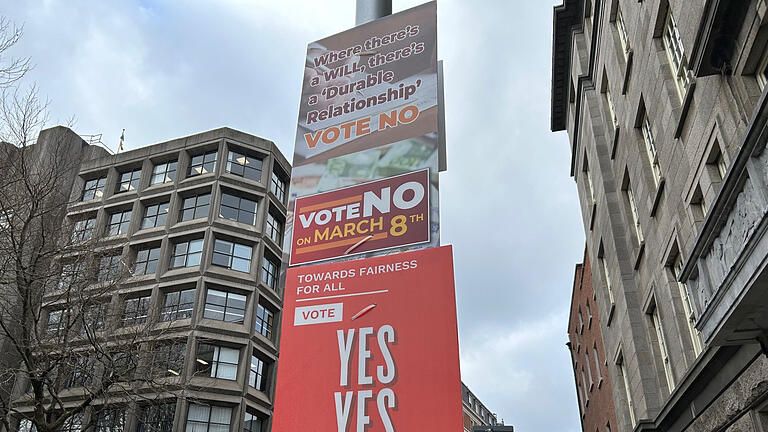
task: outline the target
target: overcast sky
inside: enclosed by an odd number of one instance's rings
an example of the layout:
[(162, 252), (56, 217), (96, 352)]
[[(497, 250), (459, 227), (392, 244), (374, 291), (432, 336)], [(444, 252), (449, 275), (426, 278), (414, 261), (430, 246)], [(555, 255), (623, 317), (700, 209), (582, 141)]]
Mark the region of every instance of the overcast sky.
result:
[[(438, 6), (439, 58), (444, 60), (448, 169), (441, 177), (442, 243), (454, 245), (462, 379), (489, 408), (521, 432), (567, 432), (580, 430), (573, 376), (565, 341), (574, 265), (583, 258), (583, 233), (574, 181), (569, 176), (569, 148), (566, 134), (549, 132), (552, 6), (561, 0), (440, 0)], [(292, 155), (306, 44), (354, 25), (354, 0), (86, 1), (25, 0), (4, 2), (1, 13), (26, 27), (24, 37), (13, 53), (31, 57), (36, 68), (28, 75), (50, 99), (52, 124), (76, 117), (75, 130), (81, 134), (104, 133), (104, 142), (114, 148), (124, 127), (128, 150), (226, 125), (274, 141), (290, 161)], [(394, 0), (395, 12), (420, 4), (423, 0)]]

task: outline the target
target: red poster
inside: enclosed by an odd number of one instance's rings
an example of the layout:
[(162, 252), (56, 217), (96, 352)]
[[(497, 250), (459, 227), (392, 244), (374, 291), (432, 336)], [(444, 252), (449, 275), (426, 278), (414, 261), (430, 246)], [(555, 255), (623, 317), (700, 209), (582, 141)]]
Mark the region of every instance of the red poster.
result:
[(290, 260), (291, 265), (301, 264), (345, 256), (426, 242), (430, 241), (429, 200), (429, 170), (425, 169), (392, 177), (322, 193), (296, 198)]
[(462, 431), (459, 359), (451, 245), (361, 260), (289, 268), (287, 276), (273, 427), (274, 432), (334, 431), (341, 432), (367, 432)]

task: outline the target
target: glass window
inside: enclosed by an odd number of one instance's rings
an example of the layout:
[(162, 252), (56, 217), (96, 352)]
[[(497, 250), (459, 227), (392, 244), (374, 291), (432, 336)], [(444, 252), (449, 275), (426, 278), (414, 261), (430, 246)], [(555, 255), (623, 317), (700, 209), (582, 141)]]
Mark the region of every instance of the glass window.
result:
[(651, 313), (651, 323), (655, 330), (657, 338), (657, 342), (667, 381), (669, 391), (672, 392), (675, 387), (675, 383), (672, 369), (663, 330), (663, 328), (659, 314), (658, 307), (654, 307)]
[(49, 311), (46, 327), (46, 334), (50, 336), (58, 335), (64, 329), (67, 324), (67, 317), (63, 309), (58, 309)]
[(138, 169), (122, 173), (121, 174), (120, 181), (117, 188), (116, 193), (118, 193), (130, 191), (137, 190), (139, 186), (140, 177), (141, 173), (141, 169)]
[(72, 239), (73, 243), (85, 242), (93, 238), (93, 233), (96, 219), (94, 218), (83, 219), (76, 221), (74, 227), (72, 235)]
[(605, 95), (609, 112), (614, 128), (615, 130), (619, 125), (619, 121), (616, 113), (616, 109), (613, 100), (609, 87), (606, 87)]
[(37, 432), (37, 428), (36, 427), (32, 421), (28, 419), (21, 419), (18, 424), (17, 428), (18, 432)]
[(78, 413), (74, 414), (67, 419), (60, 430), (62, 432), (79, 432), (83, 430), (83, 413)]
[(160, 404), (141, 406), (138, 417), (137, 432), (172, 432), (176, 406), (176, 402), (172, 401)]
[(246, 297), (247, 296), (213, 289), (208, 289), (207, 293), (204, 313), (204, 317), (207, 318), (229, 322), (244, 323), (244, 318), (246, 302)]
[(686, 284), (679, 281), (680, 276), (683, 268), (683, 263), (682, 254), (678, 253), (671, 267), (672, 275), (676, 285), (677, 285), (686, 318), (687, 324), (695, 355), (698, 356), (702, 351), (701, 336), (699, 330), (695, 328), (696, 318), (693, 307)]
[(95, 432), (123, 432), (125, 427), (125, 410), (114, 408), (112, 409), (104, 409), (98, 413), (95, 428)]
[(186, 198), (183, 201), (179, 222), (203, 218), (208, 216), (210, 203), (210, 193), (206, 193)]
[(181, 319), (190, 318), (192, 315), (195, 297), (195, 289), (189, 289), (180, 291), (170, 292), (166, 294), (164, 304), (161, 313), (161, 321), (172, 321)]
[(152, 248), (147, 248), (138, 250), (134, 272), (134, 276), (152, 274), (156, 273), (160, 252), (160, 247), (156, 247)]
[(174, 247), (171, 259), (171, 268), (191, 267), (199, 265), (201, 260), (203, 243), (203, 239), (193, 239), (195, 240), (183, 241), (175, 244)]
[(216, 406), (210, 406), (194, 404), (189, 404), (186, 427), (186, 432), (229, 432), (231, 419), (231, 408)]
[(249, 199), (240, 197), (226, 192), (222, 193), (222, 199), (220, 207), (220, 216), (224, 218), (233, 220), (251, 225), (255, 224), (256, 220), (257, 202)]
[(262, 281), (268, 286), (274, 290), (278, 289), (277, 288), (277, 284), (279, 268), (279, 264), (278, 264), (269, 258), (265, 256), (262, 263)]
[(277, 173), (273, 171), (271, 177), (271, 185), (270, 190), (276, 197), (279, 201), (284, 203), (286, 194), (287, 184)]
[(628, 201), (630, 208), (630, 212), (635, 229), (636, 234), (638, 242), (639, 243), (643, 242), (644, 240), (642, 229), (640, 222), (638, 210), (635, 199), (632, 189), (630, 185), (628, 185), (626, 191)]
[(106, 321), (108, 317), (109, 303), (96, 303), (92, 304), (84, 305), (84, 310), (81, 316), (81, 322), (80, 333), (84, 334), (88, 333), (91, 334), (94, 332), (104, 330), (106, 327)]
[(173, 160), (169, 161), (156, 164), (153, 168), (153, 173), (151, 181), (151, 185), (161, 184), (175, 181), (176, 176), (177, 164), (177, 160)]
[(251, 355), (251, 359), (249, 381), (249, 385), (254, 388), (261, 391), (266, 391), (266, 375), (267, 369), (265, 365), (264, 361), (255, 355)]
[(603, 381), (603, 377), (600, 365), (598, 353), (596, 346), (597, 345), (593, 345), (593, 357), (595, 364), (598, 380), (598, 384)]
[(217, 155), (217, 151), (213, 150), (205, 153), (196, 155), (192, 157), (190, 165), (189, 174), (190, 177), (203, 174), (211, 173), (215, 171)]
[(99, 261), (97, 280), (99, 282), (112, 281), (120, 275), (121, 256), (119, 255), (102, 256)]
[(263, 432), (263, 420), (259, 417), (251, 412), (247, 411), (245, 415), (244, 425), (243, 430), (245, 432)]
[(229, 380), (235, 380), (237, 377), (237, 371), (239, 356), (239, 350), (202, 343), (198, 345), (196, 364), (196, 371), (207, 374), (211, 377)]
[(655, 140), (647, 114), (643, 116), (642, 130), (643, 140), (645, 144), (646, 152), (653, 173), (654, 183), (658, 186), (660, 180), (661, 174), (657, 151), (655, 145)]
[(221, 266), (241, 272), (250, 272), (250, 266), (252, 254), (252, 248), (253, 247), (219, 239), (215, 240), (212, 262), (213, 265)]
[(123, 211), (119, 211), (110, 214), (107, 226), (107, 236), (113, 236), (123, 234), (127, 234), (129, 230), (130, 226), (131, 210), (125, 210)]
[(180, 376), (184, 368), (184, 359), (186, 348), (186, 344), (185, 340), (172, 340), (174, 341), (163, 340), (155, 343), (150, 349), (152, 358), (148, 372), (153, 377), (176, 376)]
[(227, 172), (256, 181), (261, 181), (263, 161), (261, 159), (249, 156), (230, 150), (227, 157), (227, 164), (226, 168)]
[(122, 325), (124, 327), (146, 323), (148, 318), (150, 302), (150, 295), (141, 297), (126, 299), (124, 303), (124, 310), (122, 320)]
[(90, 385), (92, 381), (92, 373), (94, 365), (93, 359), (85, 353), (79, 353), (81, 354), (76, 354), (69, 358), (67, 362), (68, 369), (68, 373), (63, 384), (64, 388), (80, 387)]
[(268, 308), (259, 303), (257, 306), (257, 309), (255, 323), (255, 330), (259, 333), (271, 340), (272, 340), (273, 329), (274, 321), (274, 313)]
[(273, 240), (276, 244), (281, 245), (282, 241), (282, 234), (283, 224), (278, 219), (268, 212), (267, 215), (267, 221), (266, 232), (269, 238)]
[(623, 54), (626, 59), (630, 50), (630, 46), (629, 39), (625, 24), (621, 10), (617, 2), (616, 11), (616, 15), (615, 22), (620, 41), (622, 48)]
[(141, 229), (145, 229), (150, 228), (164, 226), (166, 222), (169, 206), (169, 202), (164, 202), (162, 203), (147, 205), (145, 208), (144, 217), (142, 220), (142, 224)]
[(106, 182), (106, 177), (103, 177), (95, 179), (86, 181), (84, 187), (82, 195), (82, 201), (87, 201), (95, 199), (101, 199), (103, 196), (104, 189)]
[(691, 81), (688, 71), (687, 58), (676, 24), (671, 12), (668, 7), (663, 36), (663, 41), (669, 62), (672, 74), (675, 80), (676, 87), (681, 101), (683, 100)]

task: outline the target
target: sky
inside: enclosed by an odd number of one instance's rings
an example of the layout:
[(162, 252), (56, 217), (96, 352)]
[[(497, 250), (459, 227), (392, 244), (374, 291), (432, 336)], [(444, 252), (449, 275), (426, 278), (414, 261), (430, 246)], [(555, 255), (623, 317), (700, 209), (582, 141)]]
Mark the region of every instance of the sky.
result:
[[(441, 174), (441, 237), (443, 244), (453, 244), (459, 327), (462, 379), (487, 407), (521, 432), (569, 432), (581, 430), (569, 354), (566, 348), (568, 312), (575, 264), (583, 258), (584, 237), (575, 184), (569, 173), (570, 156), (567, 135), (549, 131), (552, 30), (552, 7), (561, 0), (438, 0), (438, 57), (444, 61), (448, 171)], [(354, 0), (284, 0), (148, 1), (29, 0), (4, 2), (2, 14), (24, 27), (24, 37), (11, 54), (31, 57), (35, 67), (26, 78), (26, 84), (35, 83), (50, 102), (51, 124), (75, 121), (73, 129), (82, 135), (103, 134), (104, 143), (115, 149), (124, 127), (127, 150), (211, 129), (227, 126), (274, 141), (290, 161), (292, 156), (306, 44), (354, 26)], [(392, 0), (395, 12), (420, 4), (423, 0)]]

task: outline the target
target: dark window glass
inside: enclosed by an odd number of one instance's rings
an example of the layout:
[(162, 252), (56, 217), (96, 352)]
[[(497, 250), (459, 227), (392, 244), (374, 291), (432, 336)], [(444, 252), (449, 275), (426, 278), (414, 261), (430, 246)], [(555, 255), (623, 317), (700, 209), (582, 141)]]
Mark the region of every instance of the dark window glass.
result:
[(107, 226), (107, 235), (111, 236), (123, 234), (127, 234), (129, 229), (130, 225), (131, 210), (126, 210), (124, 211), (120, 211), (110, 214)]
[(183, 199), (181, 212), (179, 220), (180, 222), (187, 221), (199, 218), (203, 218), (208, 216), (210, 203), (210, 193), (208, 193), (199, 195)]
[(237, 371), (239, 356), (239, 350), (237, 349), (201, 343), (197, 348), (196, 371), (208, 375), (213, 378), (217, 378), (231, 380), (237, 379)]
[(215, 170), (217, 154), (216, 150), (200, 154), (192, 157), (190, 165), (189, 176), (194, 176), (214, 172)]
[(92, 239), (96, 218), (89, 218), (76, 221), (74, 227), (72, 235), (72, 239), (73, 243), (84, 242)]
[(130, 191), (137, 190), (139, 186), (140, 177), (141, 173), (141, 169), (138, 169), (122, 173), (121, 174), (120, 181), (117, 188), (116, 193), (118, 193)]
[(189, 267), (198, 266), (201, 260), (203, 243), (203, 239), (196, 239), (177, 243), (174, 246), (171, 262), (171, 268)]
[(86, 181), (84, 187), (82, 197), (82, 201), (86, 201), (95, 199), (99, 199), (103, 197), (104, 188), (106, 183), (106, 176), (101, 178)]
[(164, 162), (155, 165), (153, 169), (153, 173), (151, 181), (151, 185), (166, 183), (175, 181), (177, 165), (176, 159), (171, 161)]
[(164, 226), (166, 222), (169, 206), (169, 202), (160, 203), (146, 206), (144, 216), (142, 220), (142, 229)]
[(226, 168), (229, 173), (250, 179), (256, 181), (261, 181), (263, 163), (261, 159), (249, 156), (229, 150), (227, 157), (227, 164)]
[(262, 267), (262, 281), (268, 286), (276, 290), (279, 269), (279, 265), (275, 262), (269, 258), (265, 256), (263, 260)]
[(220, 207), (220, 216), (224, 218), (233, 220), (251, 225), (255, 225), (256, 219), (257, 203), (256, 201), (230, 194), (226, 192), (222, 194), (222, 199)]
[(287, 186), (285, 181), (276, 173), (272, 171), (271, 180), (271, 185), (270, 190), (276, 197), (279, 201), (284, 203), (285, 201), (286, 190)]
[(282, 233), (283, 225), (278, 219), (268, 212), (267, 215), (267, 221), (266, 232), (269, 238), (273, 240), (276, 244), (281, 245), (282, 239)]
[(137, 432), (172, 432), (176, 406), (175, 400), (157, 405), (148, 405), (140, 407), (140, 412), (138, 416)]
[(144, 275), (156, 273), (160, 252), (160, 247), (156, 247), (154, 248), (148, 248), (140, 250), (137, 253), (134, 275)]
[(180, 291), (166, 293), (164, 304), (161, 313), (161, 321), (171, 321), (190, 318), (192, 315), (194, 305), (195, 289), (189, 289)]
[(136, 298), (126, 299), (124, 305), (124, 311), (122, 319), (122, 324), (124, 327), (146, 323), (148, 318), (150, 301), (150, 295)]
[(218, 290), (208, 289), (206, 297), (206, 301), (204, 313), (204, 317), (207, 318), (229, 322), (242, 323), (244, 320), (246, 301), (246, 296), (242, 295)]
[(253, 247), (219, 239), (215, 240), (212, 262), (215, 265), (221, 266), (242, 272), (250, 273), (250, 266)]
[(182, 374), (184, 366), (184, 357), (187, 343), (183, 340), (174, 340), (172, 341), (164, 340), (154, 343), (151, 347), (151, 362), (148, 371), (150, 377), (179, 376)]
[(186, 427), (186, 432), (229, 432), (230, 428), (232, 408), (226, 407), (190, 404), (188, 411)]
[(64, 388), (80, 387), (90, 385), (92, 381), (94, 363), (92, 357), (85, 353), (79, 353), (67, 359), (66, 364), (68, 371), (68, 373), (63, 384)]
[(46, 334), (49, 336), (54, 336), (60, 334), (64, 329), (67, 325), (67, 316), (63, 309), (58, 309), (49, 311), (48, 318), (46, 326)]
[(266, 391), (266, 378), (267, 368), (264, 361), (255, 355), (251, 355), (251, 359), (249, 379), (249, 385), (254, 388), (261, 391)]
[(95, 432), (123, 432), (125, 427), (125, 411), (121, 409), (113, 408), (111, 409), (104, 409), (98, 413), (95, 428)]
[(263, 432), (263, 420), (250, 412), (246, 412), (243, 430), (245, 432)]
[(114, 280), (120, 274), (121, 256), (119, 255), (113, 255), (109, 256), (104, 256), (100, 258), (97, 279), (98, 282), (102, 282)]
[(80, 334), (92, 334), (95, 332), (105, 330), (108, 317), (109, 303), (96, 303), (92, 304), (84, 305), (84, 310), (81, 316)]
[(274, 319), (274, 313), (268, 308), (259, 303), (257, 306), (257, 309), (255, 323), (255, 330), (259, 333), (271, 340), (272, 339)]

